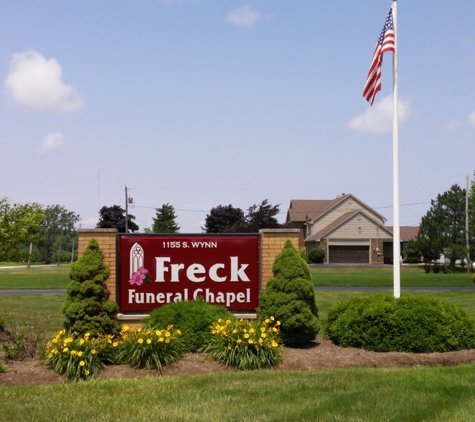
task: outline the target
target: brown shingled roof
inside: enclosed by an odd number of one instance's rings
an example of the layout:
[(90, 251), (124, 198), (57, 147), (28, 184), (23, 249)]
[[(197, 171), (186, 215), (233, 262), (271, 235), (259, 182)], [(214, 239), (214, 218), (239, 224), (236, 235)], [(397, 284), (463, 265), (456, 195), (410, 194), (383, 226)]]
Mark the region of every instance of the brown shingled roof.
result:
[[(400, 226), (400, 241), (402, 242), (406, 242), (410, 240), (413, 240), (417, 235), (419, 231), (419, 227), (417, 226)], [(390, 226), (385, 227), (392, 233), (393, 233), (393, 228), (394, 227)]]

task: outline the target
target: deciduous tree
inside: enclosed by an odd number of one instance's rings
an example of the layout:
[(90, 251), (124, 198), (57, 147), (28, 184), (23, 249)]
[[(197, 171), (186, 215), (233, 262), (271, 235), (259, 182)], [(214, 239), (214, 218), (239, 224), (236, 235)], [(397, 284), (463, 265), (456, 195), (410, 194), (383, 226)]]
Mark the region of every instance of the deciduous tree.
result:
[[(104, 206), (99, 211), (100, 216), (99, 221), (96, 226), (98, 228), (116, 228), (119, 233), (126, 233), (126, 225), (125, 210), (118, 205), (114, 205), (110, 207)], [(139, 226), (132, 220), (135, 220), (135, 216), (128, 213), (127, 220), (128, 230), (132, 232), (139, 231)]]
[(45, 218), (45, 214), (40, 205), (36, 204), (13, 204), (12, 206), (7, 198), (0, 198), (0, 261), (15, 259), (17, 254), (17, 247), (22, 243), (37, 242), (41, 239), (42, 235), (40, 227)]
[(70, 247), (73, 238), (76, 237), (76, 232), (74, 226), (80, 220), (80, 216), (60, 205), (55, 205), (53, 206), (47, 206), (44, 211), (45, 213), (45, 219), (41, 225), (41, 229), (43, 236), (42, 240), (38, 244), (38, 249), (41, 255), (42, 261), (48, 264), (51, 260), (52, 254), (58, 252), (59, 246), (63, 250)]

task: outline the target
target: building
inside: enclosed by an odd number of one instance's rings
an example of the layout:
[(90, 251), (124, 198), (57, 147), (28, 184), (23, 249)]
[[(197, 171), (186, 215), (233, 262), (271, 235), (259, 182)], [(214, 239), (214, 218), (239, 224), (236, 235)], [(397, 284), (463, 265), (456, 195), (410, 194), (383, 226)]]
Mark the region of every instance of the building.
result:
[[(385, 225), (387, 219), (352, 194), (342, 194), (331, 200), (292, 200), (288, 209), (286, 222), (289, 228), (300, 228), (299, 246), (310, 250), (314, 248), (323, 248), (325, 252), (325, 263), (391, 264), (393, 260), (393, 228)], [(419, 227), (400, 227), (401, 251), (405, 249), (407, 242), (415, 237), (418, 232)]]

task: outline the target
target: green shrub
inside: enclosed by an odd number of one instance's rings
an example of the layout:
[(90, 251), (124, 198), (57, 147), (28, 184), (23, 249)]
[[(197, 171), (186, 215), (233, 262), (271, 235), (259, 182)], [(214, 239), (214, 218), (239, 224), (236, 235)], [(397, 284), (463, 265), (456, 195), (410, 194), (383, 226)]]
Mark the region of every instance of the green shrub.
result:
[(1, 363), (0, 366), (0, 373), (6, 373), (8, 369), (7, 367), (2, 365)]
[(191, 352), (195, 352), (208, 344), (211, 339), (211, 333), (210, 328), (212, 324), (220, 318), (226, 319), (235, 317), (224, 307), (204, 302), (201, 297), (196, 300), (170, 303), (158, 308), (154, 309), (144, 321), (144, 325), (145, 329), (155, 330), (172, 325), (175, 329), (179, 329), (182, 334), (181, 340), (186, 351)]
[(419, 257), (413, 257), (409, 256), (404, 259), (404, 263), (409, 264), (419, 264), (421, 262)]
[(105, 365), (115, 363), (116, 359), (117, 348), (120, 344), (110, 335), (92, 337), (89, 333), (85, 333), (82, 337), (76, 334), (67, 333), (64, 329), (54, 334), (53, 338), (47, 343), (46, 350), (46, 356), (44, 363), (55, 372), (60, 375), (65, 374), (69, 381), (86, 380), (97, 375)]
[(215, 359), (229, 366), (242, 370), (262, 369), (278, 365), (282, 360), (282, 351), (280, 346), (279, 329), (280, 323), (272, 317), (261, 322), (257, 321), (229, 319), (226, 320), (220, 319), (212, 326), (211, 331), (213, 336), (210, 342), (204, 351), (209, 353)]
[(179, 360), (184, 350), (180, 340), (181, 334), (180, 330), (174, 329), (171, 325), (164, 329), (158, 330), (130, 329), (124, 327), (122, 333), (122, 342), (118, 357), (119, 363), (125, 363), (138, 368), (157, 369), (162, 373), (162, 367), (175, 362)]
[(90, 333), (91, 336), (112, 334), (117, 335), (120, 330), (120, 324), (117, 318), (118, 307), (115, 302), (109, 301), (110, 293), (106, 286), (105, 282), (109, 276), (111, 270), (103, 263), (103, 253), (96, 240), (92, 239), (81, 257), (71, 266), (70, 275), (71, 280), (67, 289), (67, 296), (62, 311), (66, 318), (63, 325), (66, 330), (80, 334)]
[(325, 253), (323, 249), (319, 248), (313, 248), (315, 249), (311, 249), (308, 253), (308, 258), (311, 263), (323, 264), (325, 257)]
[(300, 255), (304, 260), (304, 261), (308, 263), (310, 262), (309, 259), (306, 248), (304, 247), (302, 247), (298, 249), (298, 251)]
[(277, 256), (273, 265), (274, 278), (269, 281), (265, 290), (260, 293), (259, 300), (260, 305), (257, 310), (260, 321), (264, 321), (272, 316), (281, 322), (281, 339), (286, 346), (297, 347), (302, 346), (315, 339), (320, 329), (318, 318), (318, 311), (315, 301), (315, 293), (308, 265), (300, 256), (290, 241), (286, 241), (282, 252)]
[(325, 330), (325, 335), (338, 345), (345, 347), (355, 347), (380, 352), (398, 351), (419, 353), (442, 352), (475, 348), (475, 318), (471, 317), (465, 310), (455, 305), (441, 301), (436, 298), (417, 298), (404, 293), (399, 299), (386, 295), (376, 295), (366, 298), (355, 298), (339, 304), (328, 313), (328, 324)]

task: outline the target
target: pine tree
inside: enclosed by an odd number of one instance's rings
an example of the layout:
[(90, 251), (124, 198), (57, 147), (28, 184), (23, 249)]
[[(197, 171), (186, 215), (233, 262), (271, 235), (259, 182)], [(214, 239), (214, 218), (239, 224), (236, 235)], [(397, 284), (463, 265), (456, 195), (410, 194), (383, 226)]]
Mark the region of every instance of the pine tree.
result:
[(154, 233), (179, 233), (180, 227), (176, 224), (175, 220), (177, 217), (173, 206), (168, 203), (167, 204), (163, 204), (161, 208), (156, 208), (156, 218), (152, 218), (153, 222), (151, 231)]

